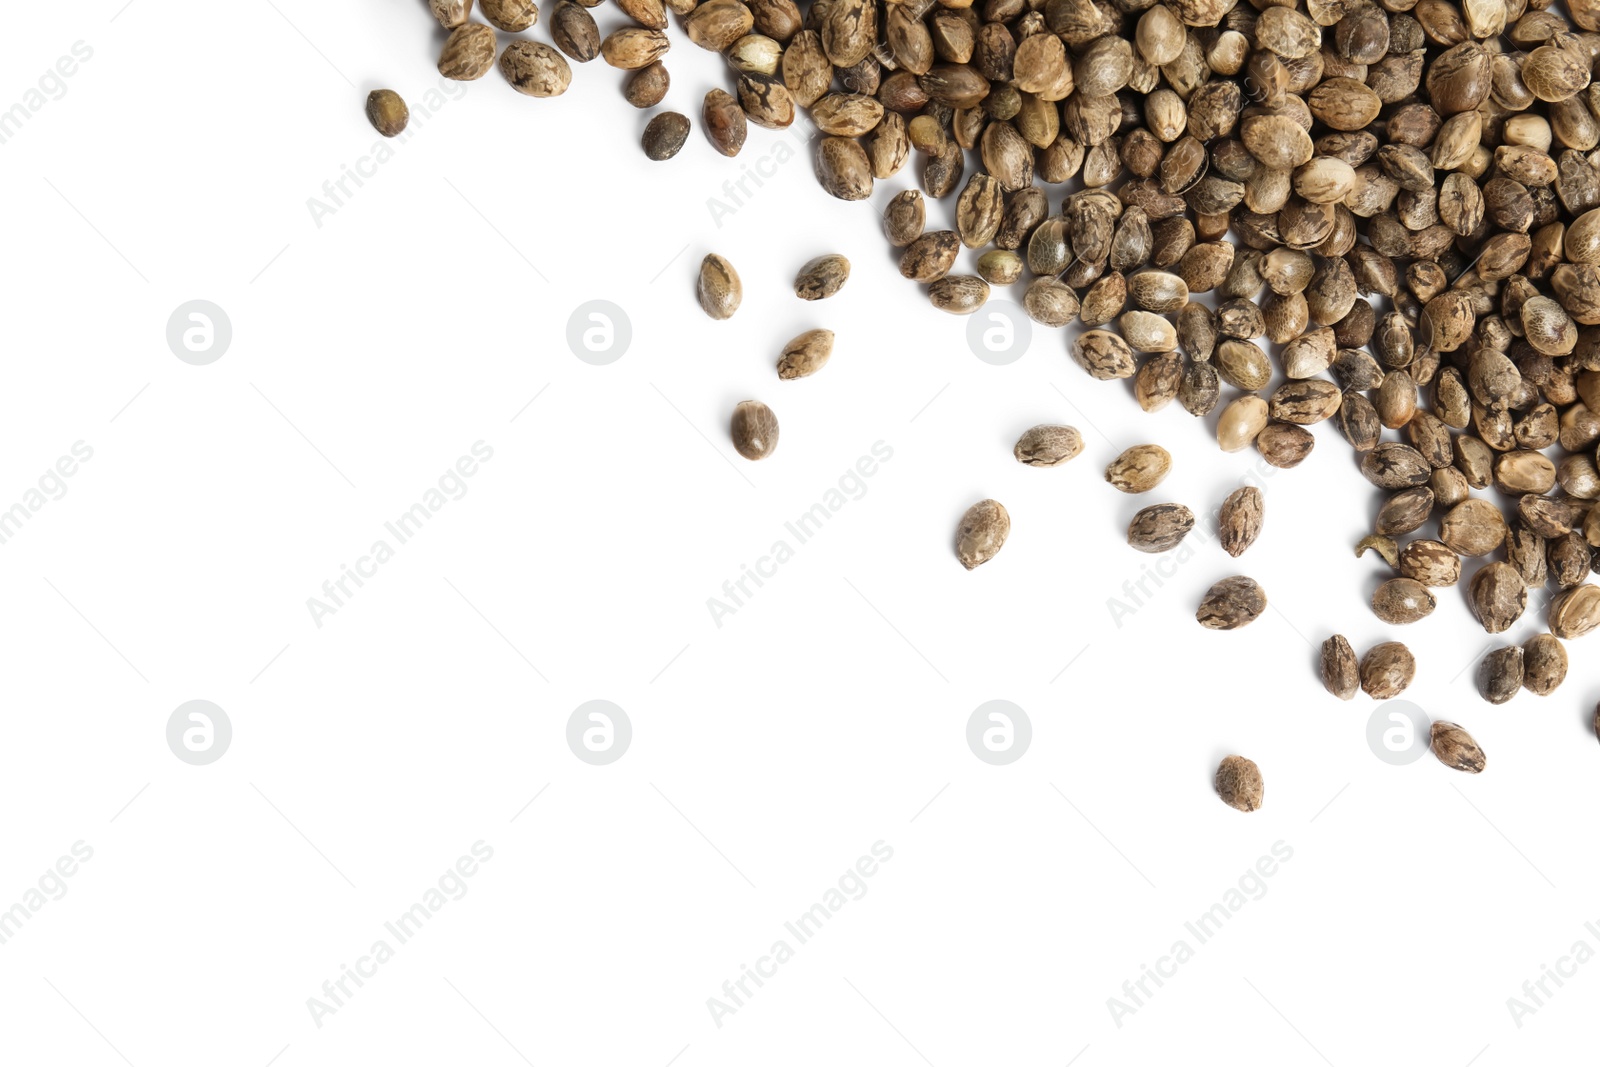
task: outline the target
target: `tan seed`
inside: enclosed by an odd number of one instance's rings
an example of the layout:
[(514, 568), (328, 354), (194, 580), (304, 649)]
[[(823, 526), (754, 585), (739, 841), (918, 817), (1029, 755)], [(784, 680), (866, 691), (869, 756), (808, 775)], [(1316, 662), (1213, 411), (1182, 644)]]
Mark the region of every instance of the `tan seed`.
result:
[(998, 501), (986, 499), (971, 506), (964, 515), (958, 528), (956, 549), (959, 561), (969, 571), (992, 559), (1000, 550), (1008, 536), (1010, 527), (1009, 513)]
[(1084, 444), (1081, 434), (1076, 428), (1065, 425), (1040, 424), (1024, 432), (1014, 446), (1013, 453), (1015, 458), (1023, 464), (1036, 467), (1055, 467), (1073, 459), (1082, 452)]
[(777, 365), (778, 374), (781, 380), (790, 380), (810, 376), (822, 368), (828, 361), (833, 350), (834, 334), (831, 330), (813, 329), (801, 334), (786, 345)]
[(703, 258), (697, 281), (697, 297), (700, 305), (707, 315), (716, 320), (727, 320), (737, 311), (742, 301), (742, 283), (737, 272), (729, 261), (722, 256), (712, 253)]
[(1261, 808), (1264, 798), (1264, 786), (1260, 769), (1252, 760), (1236, 755), (1229, 755), (1222, 760), (1215, 775), (1215, 788), (1223, 802), (1234, 809), (1244, 812), (1252, 812)]
[(494, 64), (497, 41), (494, 30), (487, 26), (475, 23), (465, 23), (452, 30), (443, 48), (437, 65), (440, 74), (447, 79), (463, 81), (476, 80), (483, 77)]
[(1106, 469), (1104, 478), (1115, 488), (1124, 493), (1135, 494), (1147, 492), (1159, 485), (1171, 469), (1172, 457), (1166, 449), (1154, 444), (1135, 445), (1123, 451)]

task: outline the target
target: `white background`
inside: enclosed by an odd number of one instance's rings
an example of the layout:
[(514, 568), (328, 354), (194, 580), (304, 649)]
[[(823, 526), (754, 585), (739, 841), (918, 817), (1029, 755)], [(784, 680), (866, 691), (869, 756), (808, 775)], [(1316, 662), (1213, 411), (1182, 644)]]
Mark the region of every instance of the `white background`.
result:
[[(676, 160), (647, 162), (619, 72), (592, 62), (558, 100), (521, 98), (494, 72), (439, 109), (320, 227), (306, 203), (378, 142), (361, 111), (372, 87), (424, 100), (443, 35), (418, 1), (21, 4), (0, 43), (7, 108), (81, 40), (94, 54), (0, 151), (7, 212), (0, 505), (10, 507), (80, 439), (94, 456), (0, 551), (7, 655), (0, 908), (14, 904), (80, 839), (95, 854), (0, 952), (1, 1059), (19, 1064), (666, 1063), (1095, 1064), (1243, 1059), (1280, 1064), (1571, 1062), (1590, 1047), (1600, 966), (1585, 966), (1518, 1028), (1505, 1001), (1590, 934), (1597, 865), (1581, 823), (1600, 800), (1590, 716), (1600, 671), (1580, 642), (1561, 690), (1492, 708), (1476, 696), (1470, 666), (1487, 641), (1452, 588), (1433, 617), (1396, 635), (1365, 604), (1383, 565), (1351, 555), (1377, 504), (1332, 425), (1302, 468), (1265, 478), (1266, 533), (1237, 563), (1207, 540), (1119, 627), (1107, 604), (1154, 562), (1123, 543), (1134, 510), (1167, 499), (1209, 514), (1259, 461), (1215, 449), (1212, 420), (1139, 412), (1124, 384), (1090, 381), (1043, 327), (1020, 362), (992, 367), (895, 269), (875, 212), (914, 175), (881, 184), (869, 206), (825, 197), (798, 136), (754, 129), (739, 160), (718, 157), (697, 129), (702, 93), (731, 79), (674, 26), (669, 99), (697, 128)], [(1408, 699), (1467, 726), (1490, 755), (1483, 776), (1380, 762), (1365, 742), (1372, 700), (1335, 701), (1316, 682), (1314, 645), (1335, 631), (1358, 647), (1403, 636), (1421, 664)], [(319, 629), (305, 606), (480, 439), (495, 454), (427, 527)], [(705, 605), (880, 440), (894, 451), (855, 499), (719, 629)], [(879, 840), (894, 858), (737, 1013), (714, 1025), (706, 1005)], [(481, 839), (494, 858), (339, 1011), (315, 1024), (306, 1004)], [(564, 743), (568, 715), (589, 699), (615, 700), (632, 718), (633, 747), (610, 767), (581, 763)], [(967, 716), (990, 698), (1026, 708), (1035, 736), (1020, 762), (992, 768), (966, 748)], [(191, 698), (226, 708), (235, 737), (219, 763), (192, 768), (166, 748), (167, 717)], [(193, 298), (225, 308), (234, 341), (214, 365), (187, 366), (166, 345), (168, 315)], [(567, 317), (591, 298), (624, 308), (634, 340), (619, 362), (595, 368), (567, 349)], [(1192, 620), (1206, 586), (1241, 571), (1263, 583), (1273, 607), (1247, 630), (1213, 634)], [(968, 574), (951, 552), (958, 517), (986, 495), (1008, 505), (1014, 533), (997, 560)], [(1151, 440), (1173, 451), (1175, 470), (1149, 500), (1119, 496), (1101, 476), (1120, 448)], [(1294, 854), (1207, 945), (1184, 931), (1281, 840)], [(770, 402), (783, 423), (777, 455), (750, 465), (728, 447), (728, 412), (747, 396)], [(1009, 456), (1019, 432), (1044, 420), (1078, 425), (1088, 449), (1068, 467), (1034, 471)], [(694, 268), (708, 250), (728, 255), (744, 277), (744, 308), (722, 324), (695, 308)], [(785, 340), (816, 325), (838, 332), (834, 360), (814, 379), (780, 384), (772, 367)], [(1261, 764), (1268, 800), (1248, 817), (1218, 802), (1209, 778), (1229, 751)], [(1183, 937), (1196, 956), (1118, 1027), (1106, 1002)], [(707, 200), (783, 142), (796, 154), (719, 227)], [(855, 264), (846, 289), (821, 305), (792, 297), (796, 268), (830, 250)], [(1533, 611), (1507, 637), (1541, 632)]]

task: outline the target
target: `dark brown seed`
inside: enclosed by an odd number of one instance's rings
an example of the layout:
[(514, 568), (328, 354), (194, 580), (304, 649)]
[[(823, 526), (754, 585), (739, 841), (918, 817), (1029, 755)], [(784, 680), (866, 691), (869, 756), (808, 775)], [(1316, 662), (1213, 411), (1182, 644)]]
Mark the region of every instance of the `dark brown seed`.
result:
[(690, 129), (690, 120), (685, 116), (675, 112), (665, 112), (654, 117), (647, 125), (642, 138), (642, 143), (646, 156), (652, 160), (663, 161), (674, 157), (684, 145)]
[(1538, 696), (1547, 696), (1556, 689), (1566, 677), (1568, 666), (1568, 658), (1564, 647), (1554, 635), (1545, 633), (1531, 639), (1523, 646), (1524, 686)]
[(1033, 427), (1023, 433), (1014, 446), (1013, 453), (1015, 458), (1023, 464), (1036, 467), (1055, 467), (1073, 459), (1082, 452), (1084, 445), (1081, 434), (1073, 426), (1042, 424)]
[(1010, 526), (1009, 513), (998, 501), (987, 499), (975, 504), (967, 510), (958, 528), (956, 548), (959, 561), (969, 571), (990, 560), (999, 552), (1009, 533)]
[(816, 169), (819, 180), (829, 194), (841, 200), (852, 201), (866, 199), (871, 193), (873, 185), (872, 168), (865, 151), (858, 142), (846, 137), (823, 137), (818, 146)]
[(596, 23), (585, 7), (570, 0), (560, 0), (551, 17), (551, 34), (555, 45), (570, 58), (581, 63), (590, 62), (600, 54), (601, 39)]
[(1197, 621), (1206, 628), (1217, 630), (1233, 630), (1249, 624), (1263, 613), (1267, 605), (1266, 594), (1253, 579), (1243, 576), (1233, 576), (1217, 582), (1209, 589), (1196, 613)]
[(1381, 584), (1373, 594), (1372, 605), (1374, 612), (1382, 621), (1396, 626), (1413, 623), (1431, 614), (1436, 605), (1436, 600), (1426, 587), (1410, 578), (1393, 578)]
[(1411, 446), (1394, 442), (1381, 443), (1364, 455), (1361, 464), (1361, 472), (1373, 484), (1385, 489), (1402, 489), (1422, 485), (1427, 482), (1432, 470), (1423, 456)]
[(925, 202), (920, 190), (908, 189), (897, 194), (890, 202), (884, 213), (884, 229), (891, 245), (898, 248), (909, 245), (922, 235), (925, 224)]
[(737, 156), (746, 142), (748, 131), (747, 118), (737, 99), (723, 89), (713, 88), (706, 94), (702, 109), (702, 121), (707, 137), (721, 154), (730, 157)]
[(1244, 553), (1255, 541), (1261, 532), (1264, 518), (1264, 501), (1260, 490), (1253, 486), (1244, 486), (1231, 493), (1225, 500), (1219, 512), (1219, 534), (1221, 547), (1231, 556), (1237, 557)]
[(850, 275), (850, 261), (842, 255), (828, 254), (813, 259), (804, 265), (796, 279), (794, 288), (797, 296), (804, 300), (813, 301), (825, 299), (837, 293), (844, 285)]
[(1286, 469), (1298, 466), (1312, 451), (1315, 441), (1311, 432), (1298, 425), (1278, 422), (1269, 424), (1258, 434), (1255, 443), (1266, 462), (1275, 467)]
[(930, 301), (934, 307), (951, 314), (966, 315), (976, 311), (987, 301), (991, 286), (980, 277), (968, 275), (948, 275), (931, 284), (928, 291)]
[[(773, 77), (746, 73), (740, 75), (737, 82), (737, 95), (749, 121), (768, 129), (785, 129), (793, 123), (795, 115), (795, 100), (784, 83)], [(862, 166), (866, 163), (864, 151), (861, 156)], [(870, 169), (867, 176), (870, 181)]]
[(394, 137), (404, 131), (409, 119), (409, 110), (404, 100), (394, 90), (380, 89), (370, 93), (366, 103), (366, 114), (373, 127), (384, 137)]
[(1169, 503), (1147, 507), (1136, 513), (1128, 528), (1127, 539), (1130, 546), (1142, 552), (1157, 553), (1166, 551), (1177, 546), (1194, 527), (1195, 518), (1191, 510), (1182, 505)]
[(1252, 812), (1261, 808), (1264, 797), (1264, 786), (1260, 769), (1253, 761), (1237, 755), (1230, 755), (1222, 760), (1215, 775), (1215, 789), (1225, 804), (1242, 812)]
[(1486, 765), (1485, 754), (1468, 732), (1457, 724), (1441, 720), (1433, 723), (1430, 730), (1430, 747), (1437, 759), (1447, 767), (1469, 773), (1480, 773)]
[(1485, 655), (1479, 665), (1477, 680), (1480, 693), (1487, 702), (1498, 705), (1509, 701), (1523, 686), (1525, 673), (1523, 648), (1516, 646), (1508, 646), (1494, 650)]
[(1351, 700), (1362, 684), (1357, 658), (1347, 639), (1341, 635), (1334, 635), (1324, 641), (1321, 647), (1320, 676), (1325, 689), (1331, 694), (1343, 700)]
[(1381, 534), (1394, 535), (1409, 533), (1419, 529), (1430, 517), (1435, 501), (1432, 489), (1424, 485), (1398, 492), (1389, 498), (1379, 510), (1376, 523), (1377, 532)]
[(1399, 642), (1384, 642), (1373, 647), (1362, 659), (1360, 666), (1361, 689), (1374, 699), (1390, 699), (1397, 696), (1407, 688), (1415, 677), (1416, 664), (1414, 656), (1406, 646)]
[(944, 277), (953, 265), (960, 250), (960, 238), (954, 231), (942, 230), (923, 234), (910, 243), (900, 261), (900, 272), (905, 277), (918, 282), (932, 282)]
[(635, 71), (629, 78), (625, 86), (624, 95), (628, 102), (636, 108), (645, 109), (655, 106), (663, 99), (670, 85), (670, 76), (666, 67), (660, 62), (653, 62)]
[(775, 415), (768, 406), (758, 401), (746, 400), (735, 406), (731, 430), (734, 447), (743, 458), (754, 461), (766, 458), (775, 451), (779, 440), (779, 426)]
[(1527, 588), (1516, 568), (1507, 562), (1496, 561), (1483, 566), (1473, 577), (1469, 586), (1469, 605), (1488, 633), (1503, 633), (1521, 616), (1527, 605)]

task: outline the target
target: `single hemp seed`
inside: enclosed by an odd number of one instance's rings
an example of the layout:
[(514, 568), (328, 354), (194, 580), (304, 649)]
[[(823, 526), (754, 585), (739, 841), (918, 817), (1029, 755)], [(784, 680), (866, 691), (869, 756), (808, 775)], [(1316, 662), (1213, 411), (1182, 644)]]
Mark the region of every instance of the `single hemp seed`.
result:
[(366, 102), (366, 116), (374, 128), (384, 137), (393, 138), (404, 131), (409, 121), (409, 109), (402, 97), (393, 90), (379, 89), (370, 93)]

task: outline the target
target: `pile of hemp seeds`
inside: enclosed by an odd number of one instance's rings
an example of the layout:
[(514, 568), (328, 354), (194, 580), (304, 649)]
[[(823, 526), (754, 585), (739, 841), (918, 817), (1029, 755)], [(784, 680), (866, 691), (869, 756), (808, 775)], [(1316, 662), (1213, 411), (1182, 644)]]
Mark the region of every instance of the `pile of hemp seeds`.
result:
[[(540, 18), (533, 0), (479, 0), (475, 22), (472, 0), (428, 0), (449, 35), (438, 64), (444, 77), (474, 81), (496, 65), (515, 90), (540, 98), (566, 92), (573, 63), (597, 59), (629, 73), (622, 92), (635, 107), (654, 108), (668, 95), (669, 11), (692, 44), (728, 58), (730, 86), (705, 95), (700, 129), (721, 155), (738, 155), (753, 125), (781, 130), (806, 110), (816, 127), (814, 172), (829, 195), (859, 201), (909, 166), (919, 186), (897, 193), (882, 216), (887, 240), (901, 252), (900, 271), (946, 313), (973, 314), (997, 287), (1023, 286), (1021, 305), (1043, 327), (1083, 326), (1068, 351), (1093, 379), (1130, 379), (1139, 406), (1213, 417), (1223, 451), (1254, 449), (1273, 467), (1296, 467), (1314, 449), (1309, 425), (1335, 421), (1363, 475), (1385, 495), (1372, 533), (1358, 544), (1392, 571), (1371, 599), (1375, 615), (1393, 627), (1423, 620), (1468, 566), (1468, 605), (1489, 634), (1506, 632), (1535, 600), (1550, 632), (1483, 657), (1477, 687), (1488, 702), (1553, 693), (1567, 674), (1565, 643), (1600, 627), (1600, 585), (1592, 584), (1600, 527), (1600, 88), (1590, 83), (1600, 48), (1600, 1), (1572, 0), (1559, 12), (1540, 0), (1311, 0), (1295, 4), (1226, 0), (816, 0), (803, 10), (792, 0), (612, 0), (633, 24), (602, 38), (588, 10), (603, 0), (558, 0), (547, 22), (554, 47), (525, 36)], [(1323, 644), (1321, 680), (1334, 696), (1392, 698), (1411, 684), (1416, 661), (1401, 642), (1383, 642), (1360, 656), (1337, 634)], [(1011, 524), (1004, 506), (989, 499), (969, 508), (956, 535), (957, 558), (971, 570), (998, 554)], [(1254, 580), (1234, 575), (1208, 591), (1196, 620), (1218, 630), (1249, 624), (1267, 603)], [(1167, 551), (1195, 525), (1187, 507), (1166, 503), (1141, 510), (1127, 533), (1133, 548)], [(1071, 426), (1037, 426), (1016, 443), (1015, 458), (1036, 467), (1069, 461), (1083, 446)], [(777, 445), (777, 416), (752, 400), (735, 410), (730, 428), (741, 456), (762, 459)], [(1165, 474), (1160, 446), (1140, 445), (1117, 459), (1106, 479), (1123, 491), (1147, 492)], [(1260, 770), (1232, 755), (1217, 769), (1218, 794), (1242, 811), (1261, 805)], [(1445, 765), (1476, 774), (1485, 756), (1463, 727), (1435, 722), (1430, 747)], [(815, 374), (832, 350), (832, 333), (819, 329), (792, 341), (777, 364), (783, 379)], [(655, 161), (675, 157), (692, 133), (688, 115), (663, 110), (648, 123), (642, 148)], [(1261, 530), (1261, 500), (1228, 498), (1223, 547), (1242, 552)], [(405, 127), (405, 102), (382, 89), (367, 104), (374, 126), (391, 137)], [(732, 314), (716, 284), (726, 262), (713, 255), (701, 266), (700, 302), (714, 318)], [(796, 280), (836, 292), (849, 267), (827, 256)], [(925, 230), (926, 201), (954, 198), (955, 230)], [(954, 273), (963, 248), (976, 254), (974, 273)]]

